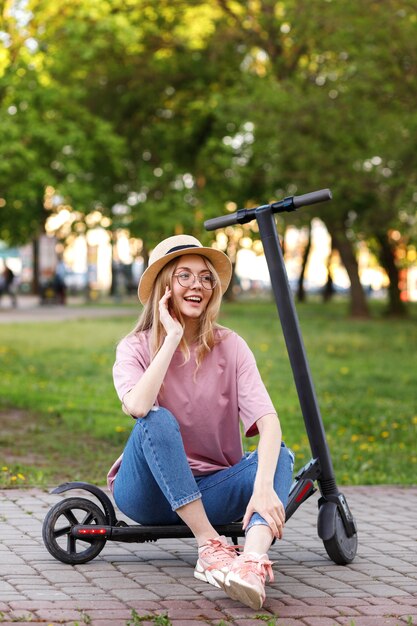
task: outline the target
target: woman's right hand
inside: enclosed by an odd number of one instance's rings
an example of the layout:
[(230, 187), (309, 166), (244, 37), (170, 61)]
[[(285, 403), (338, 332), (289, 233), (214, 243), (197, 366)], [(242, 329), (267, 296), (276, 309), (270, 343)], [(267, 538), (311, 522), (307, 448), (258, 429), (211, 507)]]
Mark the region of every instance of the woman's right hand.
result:
[(123, 404), (128, 414), (138, 418), (144, 418), (155, 404), (169, 366), (183, 335), (183, 328), (181, 324), (170, 309), (169, 302), (172, 295), (170, 289), (166, 287), (165, 292), (159, 302), (159, 313), (160, 321), (166, 333), (166, 337), (158, 351), (143, 374), (131, 390), (126, 393), (123, 399)]
[(167, 285), (165, 293), (159, 302), (159, 310), (160, 320), (166, 332), (167, 336), (180, 342), (183, 335), (184, 330), (181, 324), (178, 320), (175, 315), (169, 307), (169, 302), (172, 296), (172, 292)]

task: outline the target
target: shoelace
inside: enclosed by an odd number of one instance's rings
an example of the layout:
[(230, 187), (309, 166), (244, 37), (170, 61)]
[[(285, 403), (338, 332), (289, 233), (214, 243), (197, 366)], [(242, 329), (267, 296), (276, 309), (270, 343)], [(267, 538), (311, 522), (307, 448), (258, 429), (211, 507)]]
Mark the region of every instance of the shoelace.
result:
[(225, 544), (218, 539), (211, 539), (207, 541), (204, 551), (208, 551), (208, 554), (211, 555), (217, 552), (222, 551), (224, 560), (223, 562), (210, 565), (208, 569), (214, 569), (227, 564), (230, 558), (237, 556), (237, 549), (243, 548), (243, 546), (237, 546), (233, 545)]
[(274, 576), (272, 568), (273, 562), (266, 560), (259, 560), (255, 557), (249, 556), (241, 556), (239, 564), (239, 574), (241, 578), (250, 573), (255, 573), (261, 577), (263, 583), (265, 583), (266, 577), (268, 575), (270, 581), (273, 582), (274, 580)]

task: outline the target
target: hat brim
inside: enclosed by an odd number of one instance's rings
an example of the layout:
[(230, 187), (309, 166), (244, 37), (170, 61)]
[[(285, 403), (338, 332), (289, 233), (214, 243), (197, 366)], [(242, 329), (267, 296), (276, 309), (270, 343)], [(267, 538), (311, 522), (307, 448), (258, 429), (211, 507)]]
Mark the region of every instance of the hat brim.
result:
[(212, 248), (202, 247), (192, 247), (175, 251), (167, 254), (156, 261), (144, 271), (140, 279), (138, 287), (138, 296), (141, 303), (145, 305), (151, 294), (156, 277), (166, 264), (175, 258), (187, 255), (199, 255), (208, 259), (211, 263), (219, 276), (222, 293), (223, 295), (228, 288), (232, 275), (232, 265), (227, 255), (220, 251)]

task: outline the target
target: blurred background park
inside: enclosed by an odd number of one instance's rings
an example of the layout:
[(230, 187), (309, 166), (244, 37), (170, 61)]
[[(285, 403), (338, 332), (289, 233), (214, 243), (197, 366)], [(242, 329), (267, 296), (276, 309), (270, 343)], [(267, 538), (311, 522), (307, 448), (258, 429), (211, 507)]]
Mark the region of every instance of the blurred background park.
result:
[(154, 245), (163, 237), (186, 232), (228, 253), (236, 270), (220, 321), (243, 335), (255, 353), (262, 374), (282, 419), (286, 441), (297, 453), (299, 466), (309, 459), (309, 449), (270, 289), (269, 278), (255, 223), (209, 232), (204, 231), (204, 219), (323, 188), (331, 188), (334, 200), (277, 217), (277, 224), (339, 482), (346, 484), (377, 483), (416, 483), (417, 443), (416, 361), (417, 273), (417, 0), (158, 0), (0, 0), (0, 313), (33, 297), (38, 305), (56, 307), (77, 304), (126, 307), (127, 317), (50, 323), (0, 324), (0, 477), (2, 485), (46, 485), (65, 478), (104, 481), (106, 470), (123, 446), (131, 426), (119, 408), (110, 376), (116, 342), (131, 329), (139, 310), (135, 296), (137, 283)]

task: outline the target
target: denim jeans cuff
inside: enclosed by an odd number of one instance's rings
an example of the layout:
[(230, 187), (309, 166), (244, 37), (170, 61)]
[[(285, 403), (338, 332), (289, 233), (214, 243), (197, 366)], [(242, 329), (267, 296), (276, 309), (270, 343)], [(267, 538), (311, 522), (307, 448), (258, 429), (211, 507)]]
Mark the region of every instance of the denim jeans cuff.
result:
[(181, 507), (194, 501), (202, 498), (200, 491), (197, 491), (197, 492), (181, 499), (176, 502), (172, 505), (172, 510), (175, 511)]
[(269, 526), (268, 524), (259, 514), (255, 513), (249, 523), (246, 529), (245, 530), (245, 535), (253, 526), (258, 525), (264, 525)]

